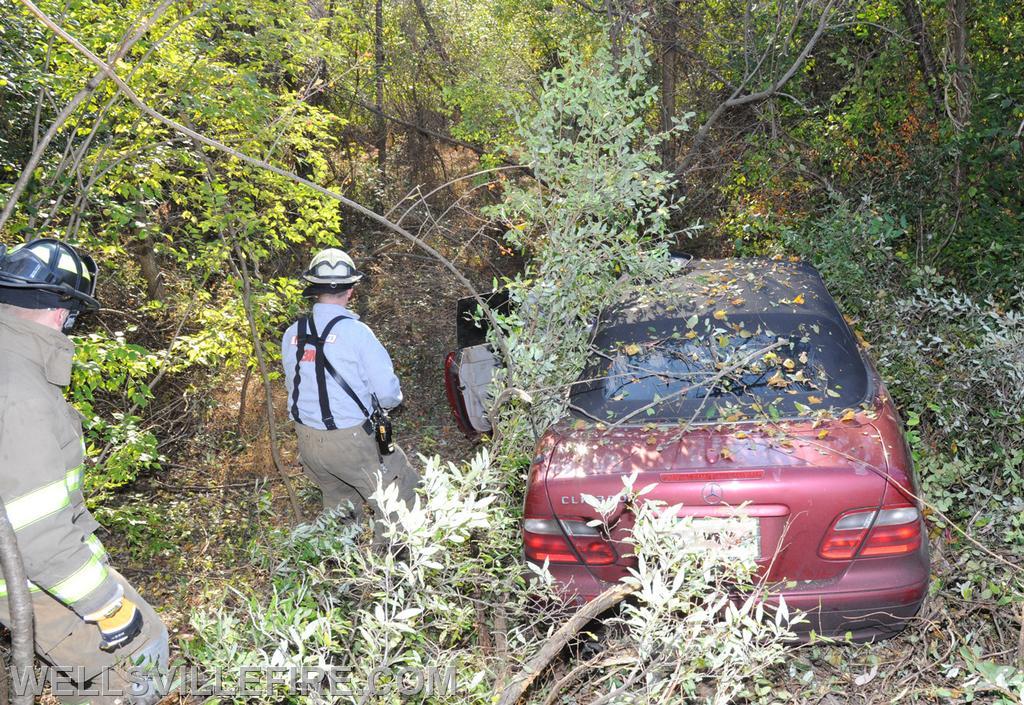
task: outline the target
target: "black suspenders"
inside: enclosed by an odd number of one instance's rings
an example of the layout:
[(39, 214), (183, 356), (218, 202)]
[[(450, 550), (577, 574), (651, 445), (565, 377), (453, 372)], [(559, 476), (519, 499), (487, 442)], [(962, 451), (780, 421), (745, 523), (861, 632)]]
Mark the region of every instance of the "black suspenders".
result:
[(322, 422), (327, 430), (337, 430), (330, 407), (326, 379), (328, 374), (345, 391), (358, 407), (365, 417), (363, 428), (368, 433), (372, 433), (371, 415), (361, 400), (327, 358), (324, 348), (332, 329), (347, 316), (337, 316), (327, 324), (322, 335), (317, 333), (312, 315), (298, 320), (295, 370), (292, 394), (292, 419), (300, 423), (298, 407), (300, 380), (300, 367), (307, 343), (315, 346), (315, 372)]
[(324, 363), (324, 347), (326, 339), (334, 325), (341, 317), (336, 318), (329, 322), (322, 336), (318, 336), (313, 318), (309, 316), (308, 321), (310, 342), (315, 345), (315, 376), (318, 392), (320, 411), (323, 423), (328, 430), (333, 430), (337, 428), (330, 408), (329, 399), (326, 389), (326, 369)]
[(291, 415), (293, 420), (301, 423), (299, 415), (298, 405), (300, 381), (300, 367), (304, 353), (306, 341), (307, 318), (302, 318), (297, 323), (296, 346), (296, 356), (293, 383)]

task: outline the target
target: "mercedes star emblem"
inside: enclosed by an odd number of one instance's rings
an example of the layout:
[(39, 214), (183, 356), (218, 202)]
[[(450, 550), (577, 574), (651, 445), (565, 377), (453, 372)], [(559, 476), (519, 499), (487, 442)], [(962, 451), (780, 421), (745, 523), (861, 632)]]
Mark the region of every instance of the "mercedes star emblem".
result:
[(702, 497), (706, 504), (720, 504), (724, 499), (724, 493), (722, 487), (717, 483), (707, 483), (702, 490)]

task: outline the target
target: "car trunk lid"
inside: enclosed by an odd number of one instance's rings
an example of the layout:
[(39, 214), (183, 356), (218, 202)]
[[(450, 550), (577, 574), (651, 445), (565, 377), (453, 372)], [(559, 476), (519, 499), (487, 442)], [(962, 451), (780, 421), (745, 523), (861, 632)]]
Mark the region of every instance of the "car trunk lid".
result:
[[(792, 422), (759, 427), (751, 424), (699, 427), (683, 432), (676, 428), (628, 427), (601, 432), (588, 429), (570, 429), (552, 452), (546, 470), (546, 487), (553, 512), (561, 518), (597, 518), (597, 512), (585, 501), (584, 494), (604, 498), (621, 495), (624, 477), (635, 474), (634, 488), (656, 485), (641, 501), (657, 500), (670, 505), (682, 505), (679, 514), (700, 517), (727, 517), (735, 514), (735, 508), (745, 505), (744, 514), (757, 520), (760, 561), (772, 580), (822, 580), (838, 576), (850, 562), (821, 559), (818, 547), (834, 519), (846, 510), (879, 505), (885, 492), (886, 461), (879, 433), (862, 414), (853, 420), (824, 423)], [(629, 546), (623, 542), (632, 526), (632, 510), (621, 500), (611, 516), (612, 536), (620, 555), (628, 554)], [(630, 562), (624, 557), (619, 567)]]

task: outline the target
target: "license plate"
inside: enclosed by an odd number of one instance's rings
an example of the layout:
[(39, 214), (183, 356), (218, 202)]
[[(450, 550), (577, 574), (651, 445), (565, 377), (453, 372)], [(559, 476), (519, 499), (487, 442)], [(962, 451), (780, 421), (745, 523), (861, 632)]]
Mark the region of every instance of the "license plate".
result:
[(681, 524), (678, 528), (680, 537), (687, 549), (693, 551), (712, 551), (730, 557), (741, 559), (756, 559), (760, 557), (760, 522), (756, 517), (694, 517), (688, 526)]

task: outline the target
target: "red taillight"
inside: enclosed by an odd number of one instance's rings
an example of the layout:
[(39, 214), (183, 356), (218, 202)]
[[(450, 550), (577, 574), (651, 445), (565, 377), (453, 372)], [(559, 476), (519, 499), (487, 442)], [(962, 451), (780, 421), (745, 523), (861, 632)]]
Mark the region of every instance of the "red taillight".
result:
[(523, 524), (523, 534), (526, 559), (542, 565), (546, 560), (552, 563), (580, 563), (580, 558), (587, 565), (609, 565), (615, 562), (617, 557), (614, 549), (608, 541), (603, 538), (597, 528), (589, 526), (584, 521), (549, 519), (525, 518)]
[(860, 553), (860, 557), (866, 557), (912, 553), (920, 547), (921, 539), (920, 522), (915, 521), (910, 524), (899, 526), (884, 526), (874, 528)]
[(847, 560), (857, 557), (876, 557), (908, 554), (918, 550), (921, 544), (921, 532), (920, 515), (917, 508), (910, 506), (884, 507), (880, 510), (856, 510), (844, 513), (837, 518), (824, 538), (819, 552), (822, 558), (836, 560)]
[(456, 352), (449, 352), (445, 359), (444, 366), (444, 375), (447, 398), (455, 420), (458, 427), (467, 435), (473, 435), (474, 431), (470, 426), (466, 419), (466, 412), (458, 388), (458, 384), (455, 373), (453, 369), (456, 357)]
[(833, 530), (826, 537), (822, 544), (820, 551), (821, 557), (828, 559), (849, 559), (853, 557), (862, 542), (865, 532), (864, 530), (853, 532), (837, 532)]

